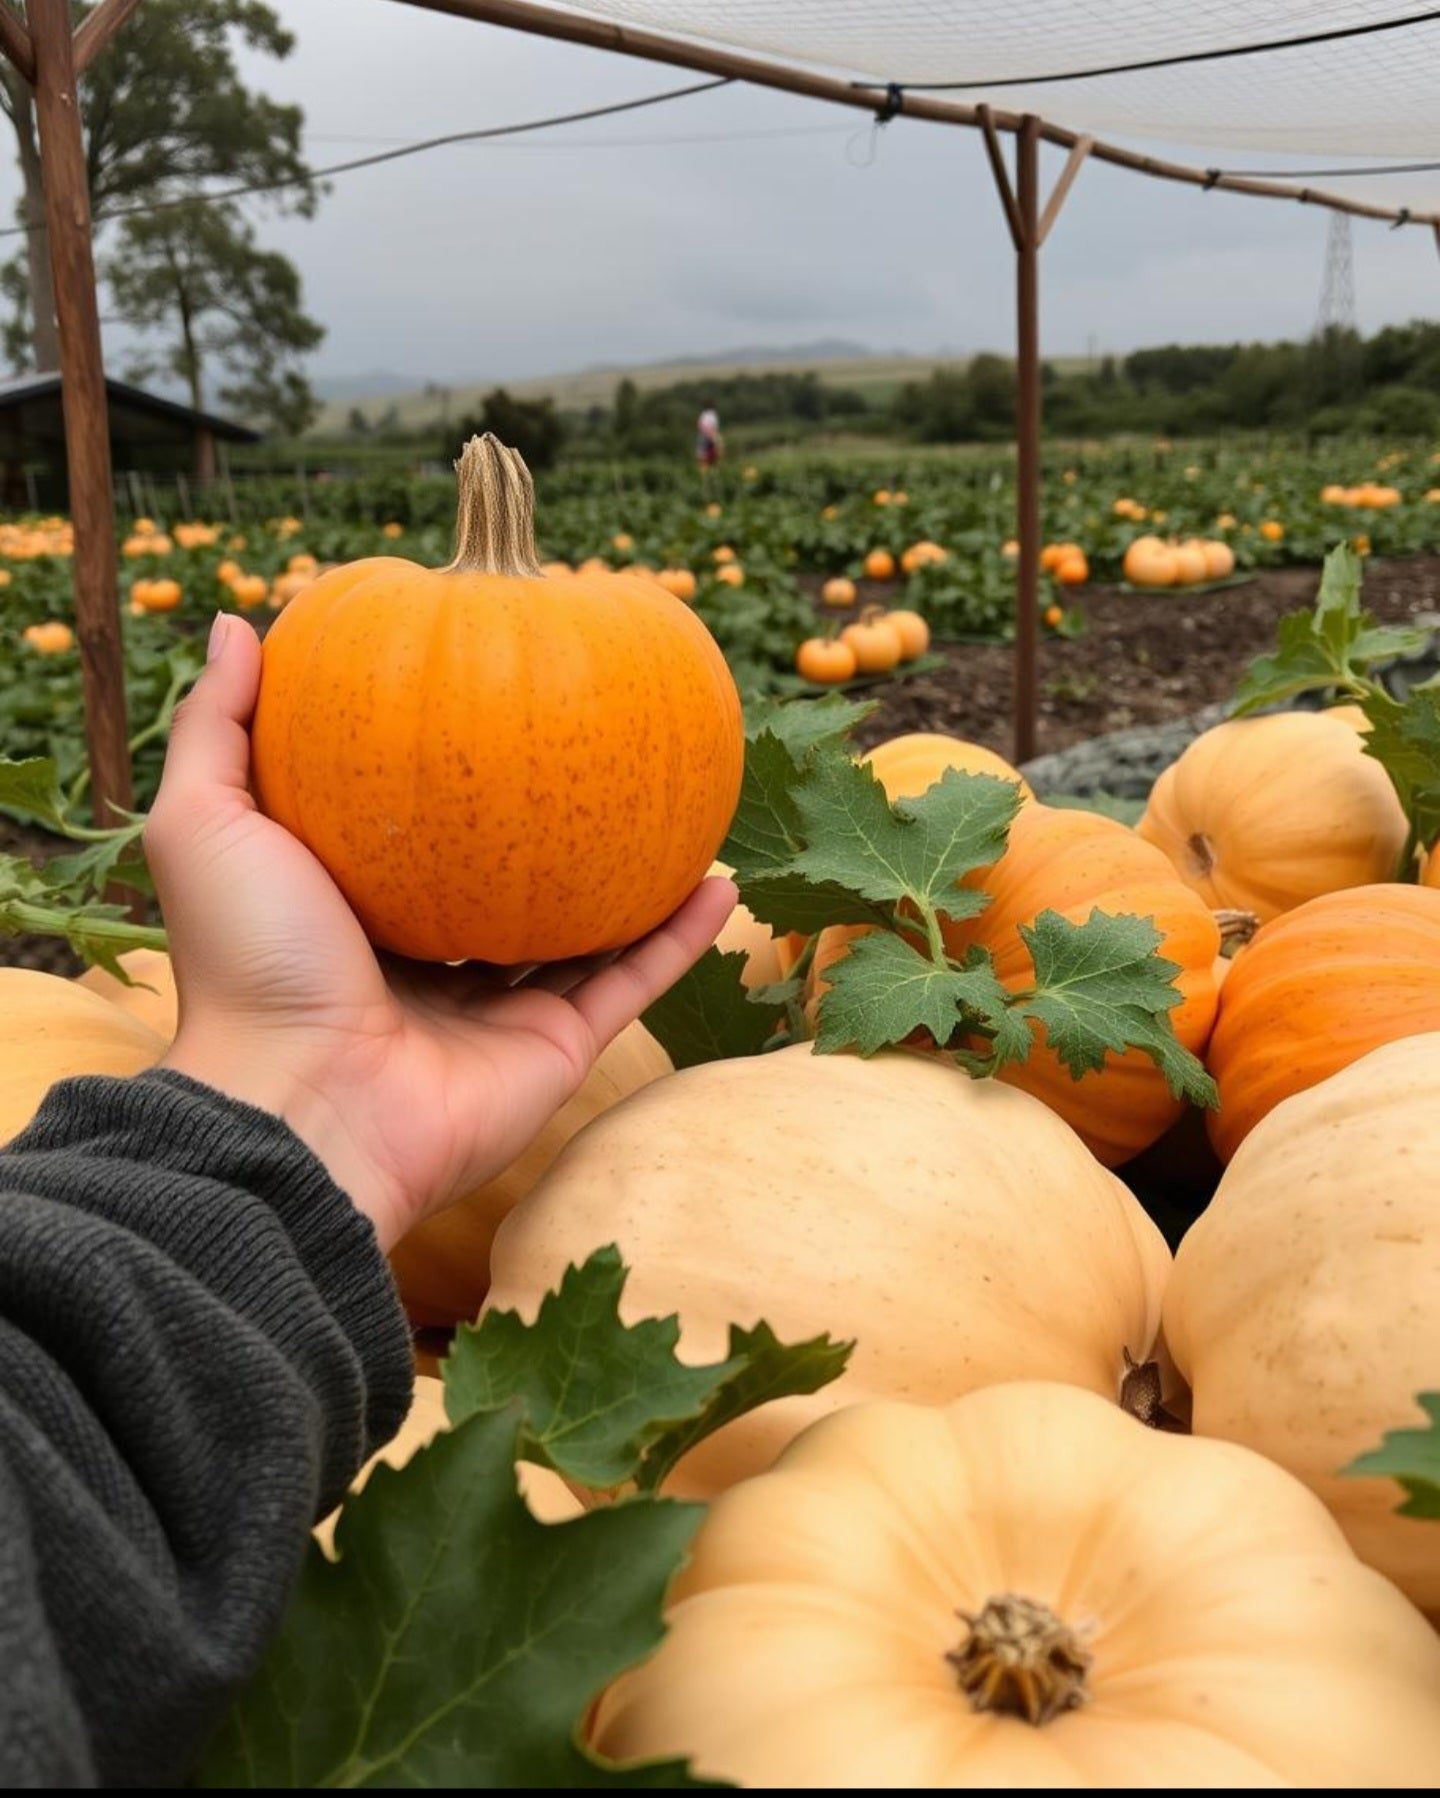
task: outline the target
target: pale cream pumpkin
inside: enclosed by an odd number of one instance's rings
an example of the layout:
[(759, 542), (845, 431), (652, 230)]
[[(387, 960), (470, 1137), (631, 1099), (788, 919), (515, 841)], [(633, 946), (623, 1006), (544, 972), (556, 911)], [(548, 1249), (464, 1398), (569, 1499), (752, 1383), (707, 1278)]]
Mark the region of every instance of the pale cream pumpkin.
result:
[(136, 949), (121, 954), (118, 959), (133, 984), (128, 985), (100, 966), (93, 966), (78, 977), (78, 984), (106, 998), (162, 1036), (167, 1043), (173, 1040), (178, 1024), (178, 998), (173, 968), (168, 955), (162, 950)]
[(495, 1237), (488, 1308), (517, 1310), (529, 1320), (568, 1266), (613, 1241), (631, 1270), (622, 1307), (627, 1321), (679, 1312), (682, 1359), (709, 1363), (726, 1355), (729, 1324), (765, 1320), (786, 1340), (828, 1333), (857, 1343), (847, 1374), (817, 1394), (779, 1400), (731, 1424), (686, 1456), (666, 1490), (704, 1497), (767, 1465), (803, 1425), (836, 1406), (883, 1395), (940, 1401), (990, 1381), (1028, 1377), (1067, 1380), (1117, 1399), (1128, 1353), (1140, 1362), (1150, 1357), (1170, 1258), (1161, 1235), (1122, 1183), (1099, 1165), (1068, 1126), (1038, 1099), (917, 1054), (822, 1056), (803, 1044), (758, 1056), (690, 1068), (624, 1101), (575, 1139), (544, 1180), (512, 1211)]
[[(400, 1470), (439, 1433), (449, 1427), (442, 1379), (423, 1374), (416, 1377), (411, 1407), (395, 1436), (360, 1469), (350, 1487), (352, 1495), (361, 1491), (377, 1467), (384, 1465)], [(550, 1469), (523, 1462), (517, 1464), (518, 1487), (533, 1515), (543, 1523), (559, 1522), (580, 1514), (584, 1508), (564, 1481)], [(328, 1556), (334, 1559), (334, 1532), (341, 1510), (337, 1507), (315, 1526), (313, 1533)]]
[(731, 1489), (714, 1504), (672, 1589), (662, 1647), (603, 1695), (592, 1728), (593, 1745), (616, 1760), (687, 1755), (699, 1776), (772, 1789), (1430, 1785), (1440, 1765), (1440, 1640), (1394, 1588), (1356, 1560), (1319, 1502), (1282, 1470), (1233, 1445), (1152, 1432), (1088, 1392), (1056, 1384), (996, 1384), (938, 1409), (892, 1402), (849, 1408), (808, 1429), (771, 1472)]
[(1352, 708), (1342, 715), (1298, 712), (1227, 721), (1201, 734), (1157, 780), (1136, 830), (1167, 854), (1182, 878), (1213, 907), (1251, 910), (1264, 922), (1324, 892), (1394, 879), (1408, 830), (1398, 798), (1380, 763), (1364, 753)]
[(6, 1046), (0, 1065), (0, 1146), (19, 1134), (32, 1120), (50, 1086), (62, 1079), (79, 1075), (135, 1075), (157, 1063), (165, 1053), (167, 1041), (135, 1017), (75, 981), (32, 970), (0, 968), (0, 1038)]
[(489, 1285), (491, 1248), (497, 1229), (510, 1208), (533, 1187), (576, 1133), (621, 1099), (673, 1070), (668, 1055), (641, 1023), (634, 1022), (602, 1052), (579, 1090), (557, 1111), (525, 1151), (497, 1177), (412, 1230), (390, 1252), (390, 1262), (408, 1315), (418, 1326), (443, 1328), (476, 1318)]
[(912, 732), (887, 740), (868, 752), (865, 758), (892, 803), (900, 799), (918, 797), (951, 769), (1009, 780), (1017, 785), (1024, 799), (1034, 798), (1033, 791), (1020, 773), (999, 754), (979, 744), (943, 733)]
[(1340, 1470), (1392, 1430), (1425, 1425), (1414, 1394), (1440, 1388), (1440, 1193), (1432, 1160), (1436, 1118), (1440, 1116), (1440, 1032), (1392, 1041), (1274, 1108), (1242, 1141), (1210, 1204), (1182, 1241), (1165, 1301), (1165, 1336), (1180, 1371), (1193, 1388), (1193, 1429), (1251, 1446), (1303, 1479), (1329, 1506), (1360, 1556), (1395, 1581), (1425, 1610), (1440, 1614), (1440, 1525), (1397, 1515), (1403, 1491), (1390, 1479), (1341, 1477)]

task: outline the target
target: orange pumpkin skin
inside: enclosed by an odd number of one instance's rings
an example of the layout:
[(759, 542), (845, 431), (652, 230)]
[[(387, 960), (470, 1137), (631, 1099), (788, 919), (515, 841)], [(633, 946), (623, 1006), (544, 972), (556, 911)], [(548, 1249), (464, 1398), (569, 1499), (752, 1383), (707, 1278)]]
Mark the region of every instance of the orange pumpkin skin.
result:
[[(1018, 931), (1047, 908), (1078, 924), (1094, 911), (1152, 918), (1163, 939), (1157, 952), (1181, 967), (1175, 981), (1180, 997), (1169, 1018), (1181, 1045), (1202, 1054), (1216, 1018), (1220, 932), (1210, 911), (1175, 875), (1165, 858), (1120, 823), (1095, 814), (1051, 808), (1035, 801), (1022, 805), (1011, 826), (1006, 854), (990, 868), (967, 875), (960, 884), (986, 892), (991, 902), (975, 919), (941, 922), (948, 953), (958, 960), (975, 944), (990, 952), (997, 977), (1013, 992), (1033, 985), (1035, 964)], [(1173, 1096), (1155, 1063), (1138, 1050), (1107, 1056), (1105, 1066), (1077, 1081), (1046, 1043), (1042, 1028), (1026, 1062), (1006, 1068), (996, 1077), (1040, 1099), (1071, 1125), (1101, 1163), (1115, 1168), (1157, 1140), (1184, 1114), (1185, 1102)], [(839, 926), (823, 932), (812, 964), (814, 991), (824, 992), (823, 973), (865, 927)]]
[(1284, 1099), (1312, 1087), (1382, 1045), (1401, 1038), (1440, 1031), (1440, 893), (1429, 887), (1384, 883), (1322, 895), (1264, 925), (1236, 957), (1225, 983), (1206, 1061), (1220, 1092), (1220, 1108), (1206, 1117), (1216, 1153), (1227, 1163), (1254, 1126)]
[[(1017, 930), (1048, 908), (1076, 923), (1085, 922), (1092, 910), (1152, 918), (1163, 937), (1157, 952), (1181, 967), (1175, 981), (1181, 997), (1169, 1017), (1179, 1043), (1197, 1055), (1203, 1053), (1213, 1027), (1218, 999), (1214, 965), (1220, 946), (1219, 930), (1207, 905), (1178, 880), (1165, 858), (1119, 822), (1087, 812), (1055, 809), (1036, 802), (1022, 805), (1012, 825), (1005, 857), (982, 875), (967, 877), (990, 895), (990, 905), (975, 919), (943, 926), (950, 955), (962, 955), (972, 942), (990, 950), (998, 979), (1013, 991), (1033, 984), (1034, 963)], [(1006, 1069), (997, 1077), (1041, 1099), (1071, 1125), (1105, 1166), (1118, 1166), (1159, 1138), (1184, 1113), (1185, 1101), (1173, 1097), (1156, 1065), (1138, 1049), (1107, 1057), (1104, 1068), (1077, 1081), (1044, 1042), (1043, 1032), (1025, 1062)]]
[(798, 674), (813, 683), (827, 685), (840, 684), (853, 678), (857, 670), (856, 657), (849, 645), (841, 641), (822, 638), (812, 638), (804, 641), (798, 648), (796, 654), (796, 666)]
[(911, 661), (924, 655), (930, 647), (931, 635), (928, 623), (919, 613), (901, 608), (883, 613), (884, 622), (897, 634), (901, 641), (902, 661)]
[(740, 700), (722, 653), (699, 618), (651, 579), (625, 575), (546, 577), (424, 568), (381, 556), (341, 567), (317, 579), (280, 614), (265, 640), (261, 688), (252, 731), (254, 786), (259, 805), (316, 853), (377, 945), (429, 961), (546, 962), (628, 945), (663, 921), (703, 877), (724, 837), (740, 791), (744, 746)]
[(842, 630), (839, 640), (850, 648), (854, 655), (857, 669), (861, 673), (889, 672), (901, 662), (903, 652), (901, 638), (881, 617), (850, 624)]
[(1180, 875), (1213, 907), (1251, 910), (1264, 922), (1322, 893), (1392, 879), (1408, 832), (1403, 810), (1382, 764), (1362, 752), (1361, 731), (1366, 721), (1356, 707), (1326, 713), (1290, 713), (1227, 721), (1201, 734), (1157, 780), (1136, 830), (1170, 857)]
[(918, 797), (952, 768), (963, 772), (987, 774), (1017, 783), (1024, 799), (1034, 798), (1032, 788), (1007, 760), (984, 746), (941, 733), (913, 732), (889, 740), (872, 749), (865, 758), (893, 804), (897, 799)]

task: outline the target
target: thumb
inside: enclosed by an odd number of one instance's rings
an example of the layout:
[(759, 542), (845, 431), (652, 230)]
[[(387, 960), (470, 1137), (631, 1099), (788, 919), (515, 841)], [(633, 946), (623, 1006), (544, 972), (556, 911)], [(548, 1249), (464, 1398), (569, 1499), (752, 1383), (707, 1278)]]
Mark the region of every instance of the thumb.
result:
[(162, 882), (186, 846), (223, 816), (254, 809), (247, 787), (250, 759), (248, 726), (258, 695), (262, 649), (252, 626), (234, 615), (221, 613), (212, 626), (206, 667), (189, 695), (175, 711), (160, 786), (144, 832), (144, 849), (152, 870)]

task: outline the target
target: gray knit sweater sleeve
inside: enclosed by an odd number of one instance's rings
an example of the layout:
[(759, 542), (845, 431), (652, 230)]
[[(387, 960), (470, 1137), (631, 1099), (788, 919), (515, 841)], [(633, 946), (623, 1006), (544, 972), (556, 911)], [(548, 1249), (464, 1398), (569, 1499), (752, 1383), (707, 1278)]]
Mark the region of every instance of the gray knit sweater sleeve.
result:
[(313, 1521), (336, 1501), (362, 1460), (396, 1430), (412, 1384), (409, 1334), (373, 1231), (302, 1143), (280, 1121), (172, 1073), (156, 1072), (130, 1080), (81, 1078), (54, 1088), (31, 1127), (0, 1155), (0, 1786), (177, 1784), (234, 1692), (256, 1666), (283, 1611)]

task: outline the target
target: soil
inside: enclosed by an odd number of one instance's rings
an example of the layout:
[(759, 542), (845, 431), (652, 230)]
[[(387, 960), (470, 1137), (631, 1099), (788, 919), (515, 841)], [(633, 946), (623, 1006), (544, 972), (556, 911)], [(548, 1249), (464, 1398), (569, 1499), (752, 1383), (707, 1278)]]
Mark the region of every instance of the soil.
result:
[[(1273, 646), (1278, 618), (1313, 603), (1319, 573), (1312, 567), (1261, 572), (1243, 583), (1190, 594), (1144, 593), (1097, 585), (1076, 590), (1067, 601), (1084, 609), (1084, 627), (1074, 638), (1045, 633), (1038, 649), (1037, 754), (1049, 754), (1106, 732), (1178, 720), (1230, 697), (1240, 673), (1251, 660)], [(878, 704), (855, 735), (866, 746), (907, 731), (936, 729), (977, 741), (1009, 756), (1013, 749), (1011, 713), (1014, 649), (1009, 644), (935, 644), (944, 665), (855, 688)], [(1383, 623), (1403, 623), (1430, 613), (1440, 623), (1440, 556), (1368, 564), (1365, 585), (1365, 607)], [(0, 965), (26, 965), (69, 975), (82, 967), (64, 944), (53, 939), (0, 939)], [(53, 837), (0, 820), (0, 851), (42, 857), (56, 849)], [(895, 600), (893, 586), (861, 582), (855, 610)]]
[[(1069, 601), (1083, 608), (1084, 628), (1073, 639), (1043, 632), (1038, 655), (1039, 695), (1036, 754), (1048, 754), (1109, 731), (1167, 723), (1229, 699), (1245, 666), (1273, 647), (1280, 616), (1313, 605), (1319, 572), (1311, 567), (1261, 572), (1248, 581), (1192, 594), (1138, 592), (1100, 585), (1078, 589)], [(936, 644), (945, 666), (899, 679), (886, 679), (862, 690), (878, 707), (855, 734), (866, 746), (910, 730), (942, 731), (979, 742), (1010, 757), (1014, 650), (1010, 644)], [(1429, 614), (1440, 624), (1440, 556), (1368, 563), (1364, 590), (1365, 608), (1383, 623), (1404, 623)], [(893, 588), (863, 582), (856, 606), (894, 603)]]

